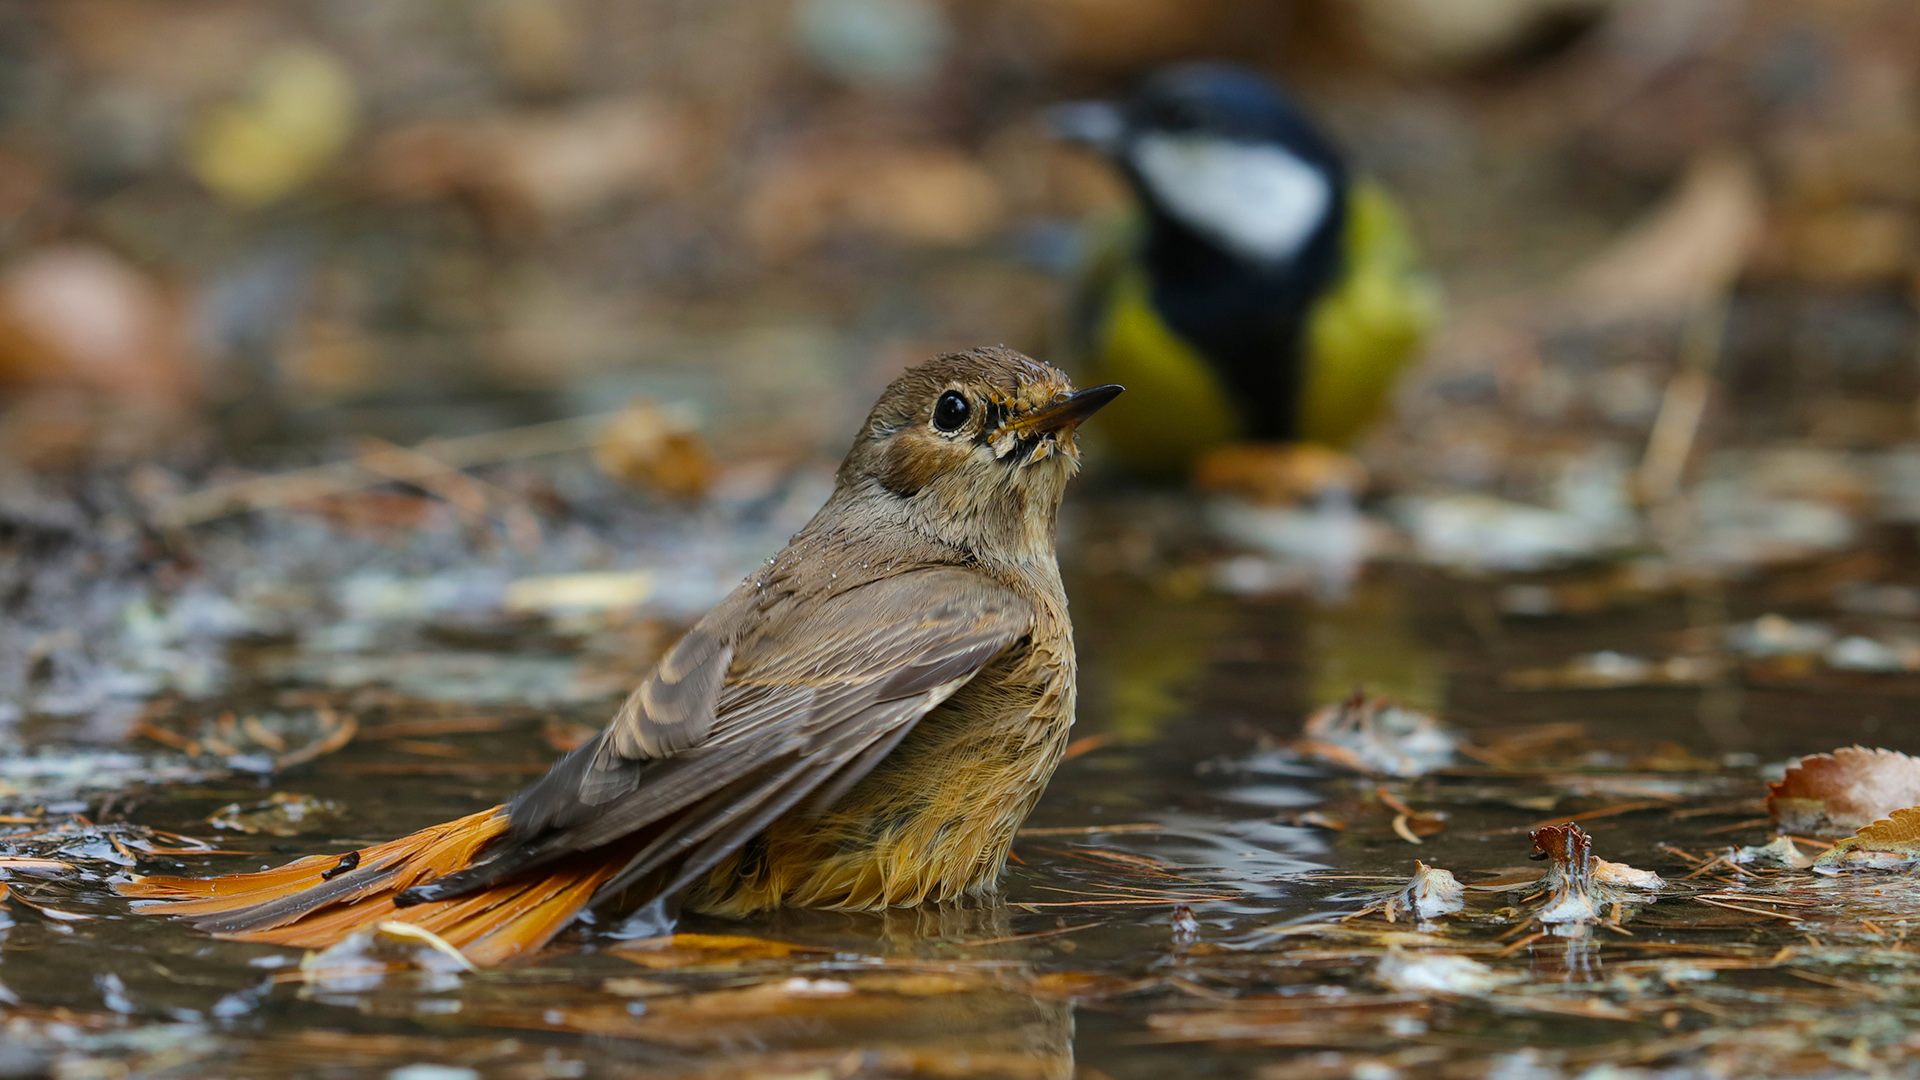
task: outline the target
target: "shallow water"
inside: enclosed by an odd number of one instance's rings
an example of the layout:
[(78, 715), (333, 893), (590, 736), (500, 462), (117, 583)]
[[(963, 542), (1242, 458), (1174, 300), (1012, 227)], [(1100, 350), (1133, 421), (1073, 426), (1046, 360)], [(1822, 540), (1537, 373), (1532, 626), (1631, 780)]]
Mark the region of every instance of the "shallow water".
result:
[[(12, 874), (15, 888), (56, 915), (15, 907), (0, 944), (1, 1076), (320, 1076), (485, 1077), (1216, 1076), (1577, 1075), (1603, 1064), (1688, 1074), (1905, 1072), (1919, 966), (1903, 946), (1916, 906), (1911, 878), (1686, 877), (1690, 855), (1766, 840), (1759, 763), (1862, 741), (1912, 749), (1902, 701), (1867, 683), (1521, 692), (1501, 689), (1501, 673), (1607, 648), (1661, 649), (1702, 618), (1700, 598), (1660, 600), (1583, 618), (1501, 618), (1486, 585), (1391, 569), (1372, 575), (1346, 603), (1222, 599), (1167, 581), (1077, 573), (1069, 579), (1083, 662), (1082, 752), (1064, 765), (1020, 840), (1000, 904), (873, 914), (787, 912), (736, 922), (690, 917), (679, 931), (776, 940), (795, 952), (727, 946), (664, 949), (619, 942), (594, 927), (566, 934), (538, 958), (500, 970), (301, 979), (299, 951), (207, 940), (176, 921), (135, 916), (97, 880)], [(344, 851), (499, 802), (556, 755), (553, 732), (600, 722), (607, 704), (444, 703), (395, 696), (358, 707), (361, 735), (343, 749), (265, 780), (239, 774), (116, 797), (103, 817), (211, 839), (233, 854), (144, 858), (142, 872), (251, 870), (315, 851)], [(1470, 891), (1467, 912), (1425, 927), (1355, 915), (1405, 881), (1419, 858), (1472, 884), (1487, 872), (1533, 868), (1526, 827), (1589, 813), (1596, 854), (1663, 874), (1674, 887), (1617, 910), (1618, 926), (1533, 937), (1518, 892)], [(1435, 709), (1468, 734), (1546, 723), (1585, 725), (1551, 768), (1499, 768), (1467, 760), (1422, 779), (1381, 781), (1338, 774), (1281, 749), (1308, 711), (1359, 683)], [(1384, 987), (1374, 972), (1390, 949), (1468, 953), (1516, 980), (1491, 991), (1404, 992)], [(285, 837), (215, 833), (206, 817), (276, 791), (315, 794), (341, 807), (319, 832)], [(582, 639), (501, 632), (440, 641), (443, 653), (563, 666), (584, 656)], [(1727, 621), (1776, 609), (1767, 596), (1736, 591), (1709, 609)], [(1445, 821), (1412, 845), (1386, 798)], [(284, 685), (235, 694), (236, 712), (286, 700)], [(1688, 898), (1717, 889), (1763, 898), (1732, 907)], [(270, 649), (246, 659), (255, 671), (288, 670)]]

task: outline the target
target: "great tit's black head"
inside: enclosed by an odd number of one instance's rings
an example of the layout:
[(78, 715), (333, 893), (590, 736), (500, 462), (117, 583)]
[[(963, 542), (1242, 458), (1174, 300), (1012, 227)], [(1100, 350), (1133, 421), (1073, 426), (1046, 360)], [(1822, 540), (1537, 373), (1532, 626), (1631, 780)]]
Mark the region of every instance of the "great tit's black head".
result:
[(1187, 64), (1165, 68), (1151, 76), (1124, 103), (1084, 102), (1057, 107), (1050, 116), (1057, 135), (1103, 153), (1122, 169), (1151, 214), (1247, 261), (1272, 265), (1288, 264), (1340, 213), (1347, 172), (1336, 149), (1272, 81), (1252, 71), (1224, 64)]
[(1066, 481), (1077, 470), (1080, 454), (1074, 437), (1079, 424), (1122, 392), (1117, 385), (1076, 390), (1061, 371), (1006, 348), (984, 348), (949, 354), (905, 372), (888, 387), (871, 412), (839, 473), (840, 492), (905, 508), (905, 515), (923, 528), (972, 547), (995, 546), (1009, 550), (1035, 548), (1041, 536), (1050, 551), (1052, 522)]

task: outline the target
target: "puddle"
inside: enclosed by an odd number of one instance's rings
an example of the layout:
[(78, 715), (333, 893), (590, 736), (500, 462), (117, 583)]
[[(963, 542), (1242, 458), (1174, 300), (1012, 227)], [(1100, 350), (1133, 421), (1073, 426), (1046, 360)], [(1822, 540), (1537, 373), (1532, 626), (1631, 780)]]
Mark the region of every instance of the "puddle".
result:
[[(512, 633), (475, 652), (476, 631), (416, 635), (408, 652), (355, 660), (394, 672), (371, 690), (325, 666), (242, 664), (229, 711), (242, 717), (319, 715), (257, 702), (323, 699), (357, 719), (356, 739), (279, 771), (183, 770), (103, 801), (124, 774), (126, 751), (8, 766), (57, 790), (69, 805), (13, 803), (0, 879), (12, 892), (0, 938), (0, 1009), (16, 1073), (50, 1063), (63, 1076), (973, 1076), (1150, 1078), (1168, 1076), (1573, 1076), (1604, 1066), (1680, 1076), (1898, 1068), (1908, 1049), (1920, 968), (1902, 944), (1918, 912), (1905, 877), (1823, 877), (1709, 862), (1716, 852), (1766, 841), (1761, 763), (1873, 736), (1885, 695), (1750, 684), (1730, 715), (1703, 712), (1711, 687), (1508, 689), (1505, 672), (1597, 652), (1622, 640), (1677, 639), (1691, 627), (1686, 604), (1658, 602), (1571, 618), (1484, 617), (1500, 587), (1404, 570), (1374, 573), (1351, 606), (1172, 595), (1123, 575), (1078, 574), (1071, 580), (1086, 675), (1080, 753), (1065, 764), (1018, 843), (1002, 903), (868, 914), (781, 912), (736, 922), (689, 918), (671, 950), (609, 938), (604, 917), (525, 963), (474, 973), (401, 959), (354, 978), (302, 976), (298, 951), (204, 939), (176, 921), (137, 917), (108, 887), (128, 871), (197, 873), (265, 868), (298, 853), (341, 852), (498, 802), (604, 714), (619, 686), (590, 694), (605, 640), (529, 630), (539, 655), (505, 655)], [(1287, 749), (1306, 714), (1359, 681), (1437, 708), (1478, 750), (1422, 777), (1378, 780), (1343, 774)], [(1528, 828), (1577, 817), (1602, 857), (1659, 873), (1669, 883), (1585, 927), (1539, 924)], [(1418, 861), (1458, 875), (1465, 910), (1425, 923), (1383, 916)], [(237, 738), (246, 721), (161, 719), (184, 739)], [(279, 820), (300, 800), (324, 800), (326, 812), (292, 826)], [(1756, 619), (1763, 601), (1734, 594), (1728, 611)]]

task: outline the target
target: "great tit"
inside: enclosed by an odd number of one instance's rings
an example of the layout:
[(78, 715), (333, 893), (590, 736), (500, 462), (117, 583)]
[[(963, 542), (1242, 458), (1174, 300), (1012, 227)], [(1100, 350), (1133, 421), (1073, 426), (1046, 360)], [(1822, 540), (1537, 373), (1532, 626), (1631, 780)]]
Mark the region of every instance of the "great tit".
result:
[(1060, 137), (1098, 151), (1123, 173), (1137, 201), (1137, 212), (1092, 247), (1071, 320), (1083, 378), (1126, 384), (1133, 392), (1111, 409), (1106, 431), (1114, 455), (1136, 473), (1182, 475), (1207, 450), (1241, 440), (1345, 445), (1377, 414), (1401, 367), (1418, 351), (1437, 315), (1437, 299), (1400, 210), (1378, 184), (1353, 176), (1338, 150), (1271, 81), (1250, 71), (1219, 64), (1189, 64), (1162, 69), (1125, 102), (1083, 102), (1054, 107), (1050, 124)]

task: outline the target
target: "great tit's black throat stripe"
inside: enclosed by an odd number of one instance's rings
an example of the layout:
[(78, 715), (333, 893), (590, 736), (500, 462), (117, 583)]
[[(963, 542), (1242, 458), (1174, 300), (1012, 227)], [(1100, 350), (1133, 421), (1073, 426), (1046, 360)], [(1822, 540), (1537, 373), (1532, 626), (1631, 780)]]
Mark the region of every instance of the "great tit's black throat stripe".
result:
[(1343, 267), (1339, 244), (1345, 228), (1347, 195), (1344, 177), (1338, 177), (1328, 219), (1316, 230), (1295, 261), (1276, 269), (1261, 267), (1226, 253), (1166, 216), (1154, 212), (1144, 254), (1151, 279), (1151, 303), (1170, 328), (1199, 352), (1225, 386), (1250, 438), (1285, 441), (1298, 436), (1305, 361), (1306, 335), (1313, 304), (1331, 287)]

